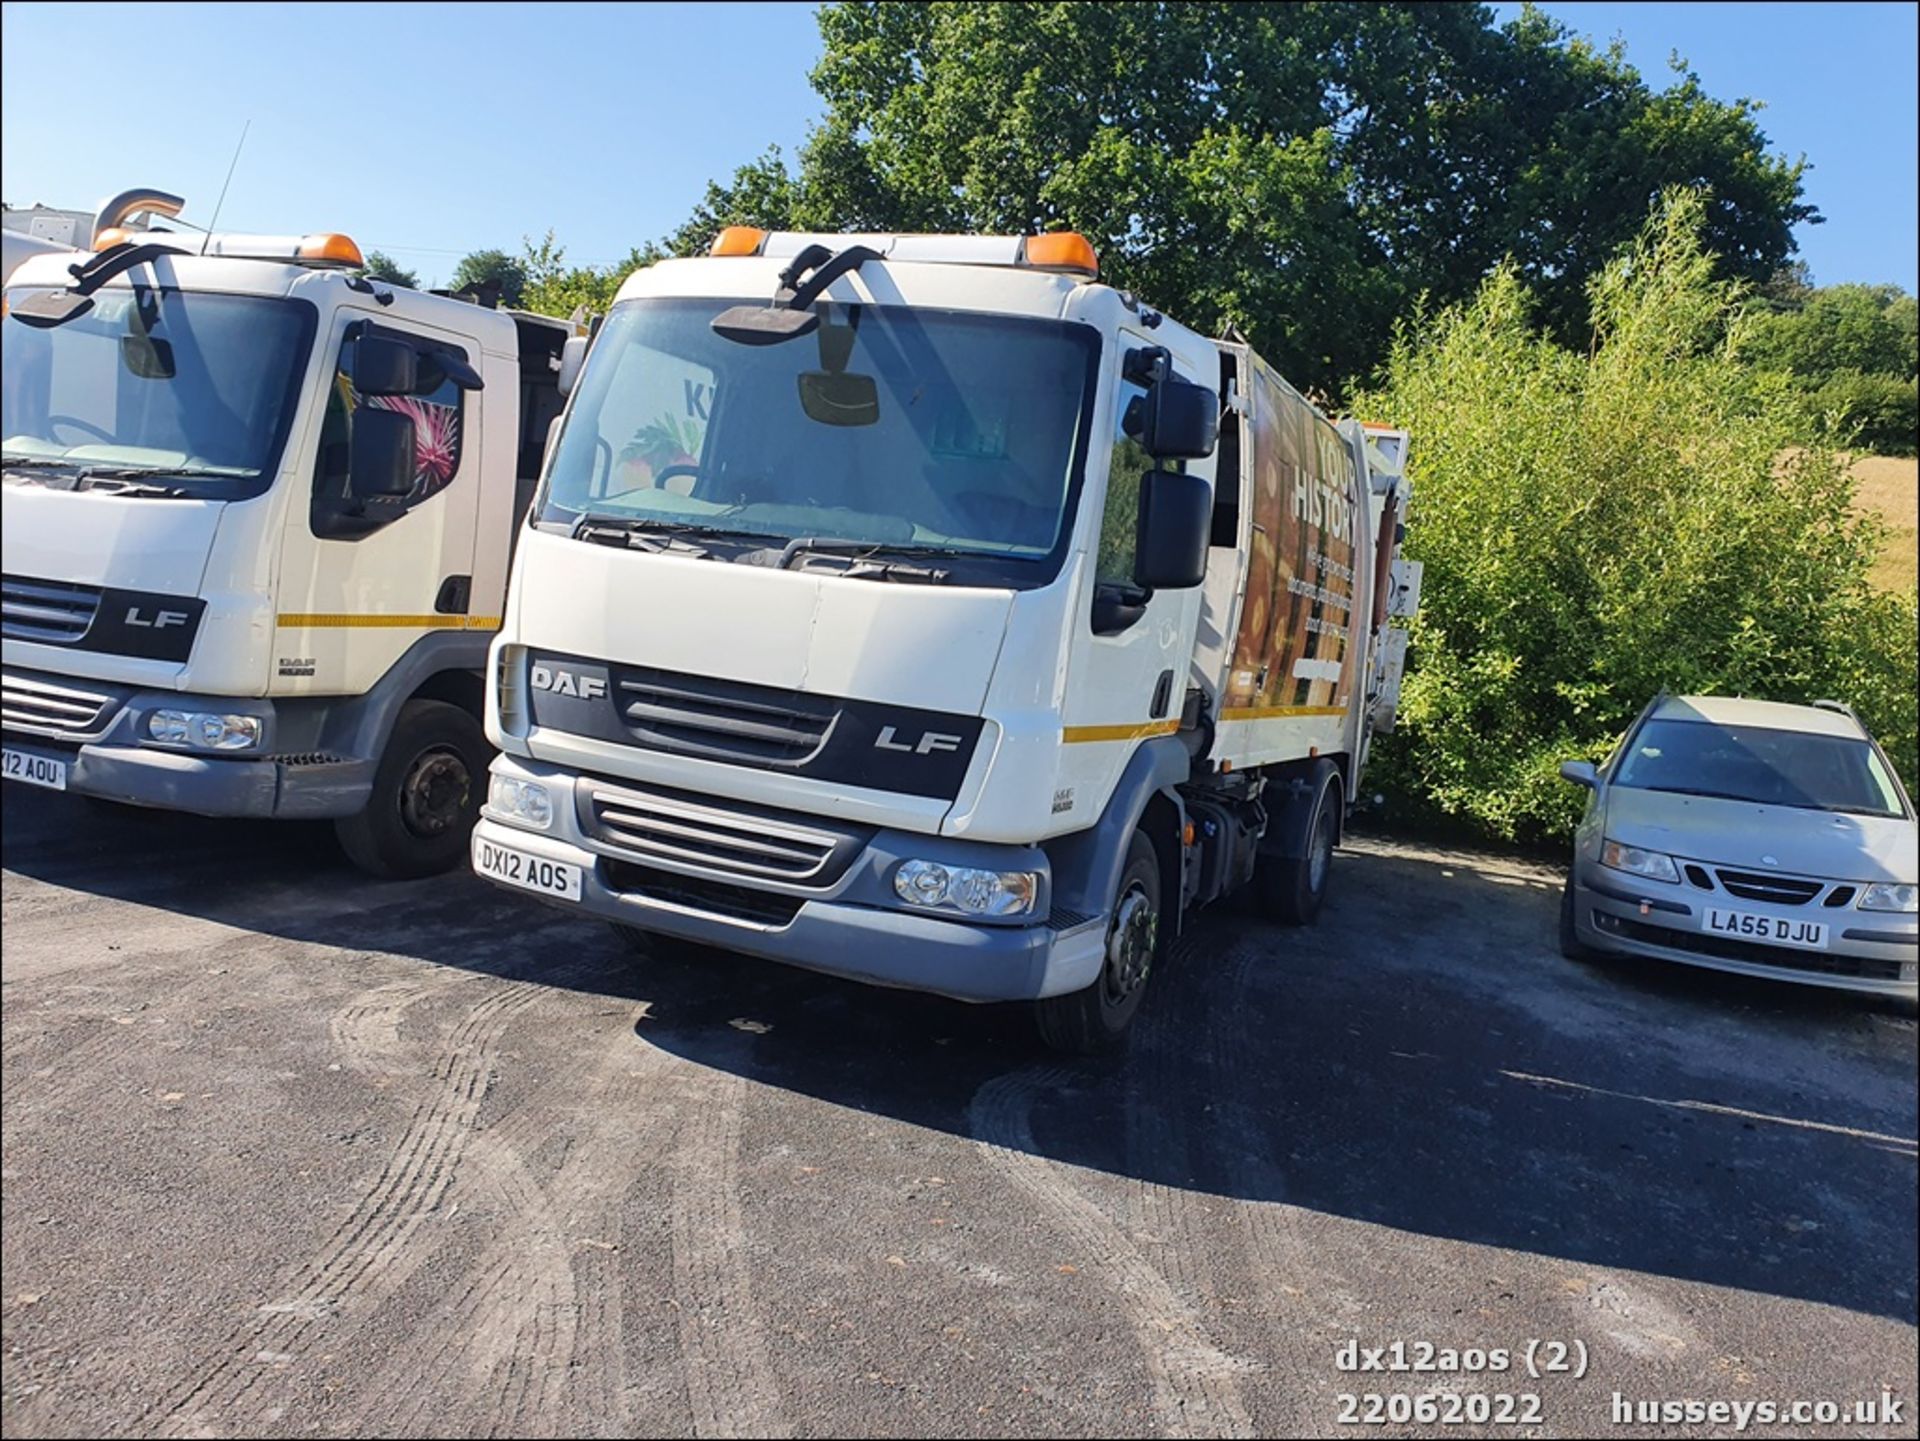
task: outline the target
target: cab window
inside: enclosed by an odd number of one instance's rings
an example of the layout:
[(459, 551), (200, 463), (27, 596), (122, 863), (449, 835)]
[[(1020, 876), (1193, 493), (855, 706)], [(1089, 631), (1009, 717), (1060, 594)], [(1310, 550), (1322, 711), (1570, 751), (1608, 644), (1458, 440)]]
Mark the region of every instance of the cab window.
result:
[(353, 414), (363, 405), (403, 412), (414, 421), (415, 462), (413, 487), (405, 499), (411, 507), (442, 491), (458, 475), (464, 440), (464, 394), (435, 359), (437, 355), (465, 354), (438, 342), (404, 335), (382, 326), (382, 337), (409, 339), (416, 343), (421, 388), (412, 395), (362, 397), (352, 388), (355, 345), (367, 328), (363, 321), (349, 327), (343, 339), (328, 395), (315, 480), (316, 495), (339, 500), (346, 495)]

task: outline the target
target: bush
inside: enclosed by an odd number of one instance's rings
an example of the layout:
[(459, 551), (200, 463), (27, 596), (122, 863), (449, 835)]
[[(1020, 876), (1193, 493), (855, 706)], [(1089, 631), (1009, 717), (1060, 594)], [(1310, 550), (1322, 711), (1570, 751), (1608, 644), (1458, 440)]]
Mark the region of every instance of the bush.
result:
[(1887, 743), (1910, 786), (1915, 773), (1915, 656), (1912, 602), (1873, 593), (1866, 578), (1879, 528), (1852, 512), (1852, 480), (1831, 448), (1798, 445), (1805, 429), (1798, 397), (1739, 359), (1747, 320), (1737, 288), (1715, 281), (1701, 238), (1702, 199), (1679, 191), (1668, 195), (1637, 243), (1590, 286), (1592, 345), (1576, 353), (1543, 338), (1530, 323), (1531, 297), (1510, 268), (1494, 273), (1471, 304), (1416, 318), (1399, 333), (1380, 387), (1353, 408), (1411, 429), (1414, 491), (1406, 549), (1426, 566), (1397, 733), (1381, 745), (1376, 780), (1417, 809), (1501, 838), (1536, 840), (1564, 832), (1576, 820), (1583, 794), (1556, 776), (1560, 760), (1601, 756), (1656, 691), (1851, 700)]
[(1839, 444), (1851, 444), (1879, 454), (1915, 455), (1920, 419), (1920, 388), (1912, 378), (1905, 379), (1889, 374), (1842, 370), (1831, 375), (1809, 395), (1807, 403), (1818, 432)]

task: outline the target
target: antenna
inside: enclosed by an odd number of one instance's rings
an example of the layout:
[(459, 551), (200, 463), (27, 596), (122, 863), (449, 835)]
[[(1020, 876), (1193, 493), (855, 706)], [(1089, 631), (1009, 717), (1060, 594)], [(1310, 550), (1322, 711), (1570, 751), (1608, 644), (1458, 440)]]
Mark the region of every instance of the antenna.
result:
[(242, 134), (237, 144), (210, 223), (205, 232), (200, 253), (203, 257), (217, 226), (218, 215), (223, 207), (225, 197), (232, 178), (251, 123), (250, 118), (243, 125)]

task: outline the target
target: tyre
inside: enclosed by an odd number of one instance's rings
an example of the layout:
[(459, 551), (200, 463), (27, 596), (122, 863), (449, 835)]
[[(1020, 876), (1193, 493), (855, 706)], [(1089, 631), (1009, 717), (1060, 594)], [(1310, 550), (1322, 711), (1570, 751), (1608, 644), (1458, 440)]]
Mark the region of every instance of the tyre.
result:
[(1267, 918), (1291, 925), (1312, 924), (1324, 904), (1330, 880), (1334, 846), (1338, 836), (1340, 803), (1342, 794), (1340, 773), (1332, 764), (1323, 762), (1314, 775), (1315, 793), (1306, 828), (1302, 855), (1287, 857), (1271, 851), (1260, 855), (1251, 888), (1258, 911)]
[(1564, 958), (1571, 961), (1591, 963), (1601, 959), (1600, 953), (1579, 938), (1575, 924), (1577, 903), (1573, 875), (1570, 871), (1563, 889), (1558, 926), (1560, 951)]
[(1110, 924), (1103, 967), (1094, 984), (1078, 992), (1036, 1001), (1034, 1014), (1042, 1041), (1052, 1049), (1074, 1054), (1093, 1054), (1120, 1046), (1142, 1002), (1153, 965), (1160, 952), (1161, 874), (1155, 849), (1145, 834), (1133, 833)]
[(478, 817), (492, 753), (479, 723), (459, 706), (435, 700), (411, 700), (403, 706), (378, 765), (371, 796), (361, 813), (335, 821), (336, 834), (347, 856), (362, 871), (380, 878), (420, 877), (449, 871), (466, 858), (470, 833)]

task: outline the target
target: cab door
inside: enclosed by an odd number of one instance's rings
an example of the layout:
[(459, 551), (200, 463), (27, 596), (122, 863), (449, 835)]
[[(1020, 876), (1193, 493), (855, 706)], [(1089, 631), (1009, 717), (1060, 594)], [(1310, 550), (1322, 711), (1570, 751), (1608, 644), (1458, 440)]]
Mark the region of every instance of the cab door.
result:
[[(1110, 363), (1113, 401), (1105, 434), (1097, 439), (1095, 459), (1106, 472), (1088, 601), (1076, 618), (1063, 708), (1062, 761), (1053, 811), (1083, 825), (1096, 818), (1109, 790), (1140, 741), (1177, 731), (1188, 682), (1188, 664), (1201, 596), (1200, 588), (1143, 593), (1133, 582), (1141, 480), (1156, 464), (1126, 426), (1130, 407), (1147, 396), (1145, 385), (1127, 377), (1127, 353), (1162, 343), (1123, 329)], [(1186, 469), (1212, 480), (1214, 457), (1201, 460), (1159, 462), (1163, 469)], [(1176, 358), (1173, 374), (1183, 380), (1214, 384)]]
[[(432, 633), (473, 631), (477, 658), (499, 619), (469, 614), (485, 436), (481, 421), (484, 391), (462, 389), (447, 372), (450, 359), (477, 369), (482, 361), (476, 340), (385, 314), (342, 308), (335, 319), (329, 389), (311, 459), (311, 494), (287, 508), (270, 684), (274, 694), (360, 694), (373, 686), (411, 646)], [(414, 477), (410, 492), (362, 527), (338, 521), (341, 502), (351, 503), (348, 470), (355, 416), (368, 407), (398, 411), (414, 422)], [(353, 386), (353, 358), (361, 337), (403, 340), (415, 348), (418, 386), (412, 395), (361, 396)]]

